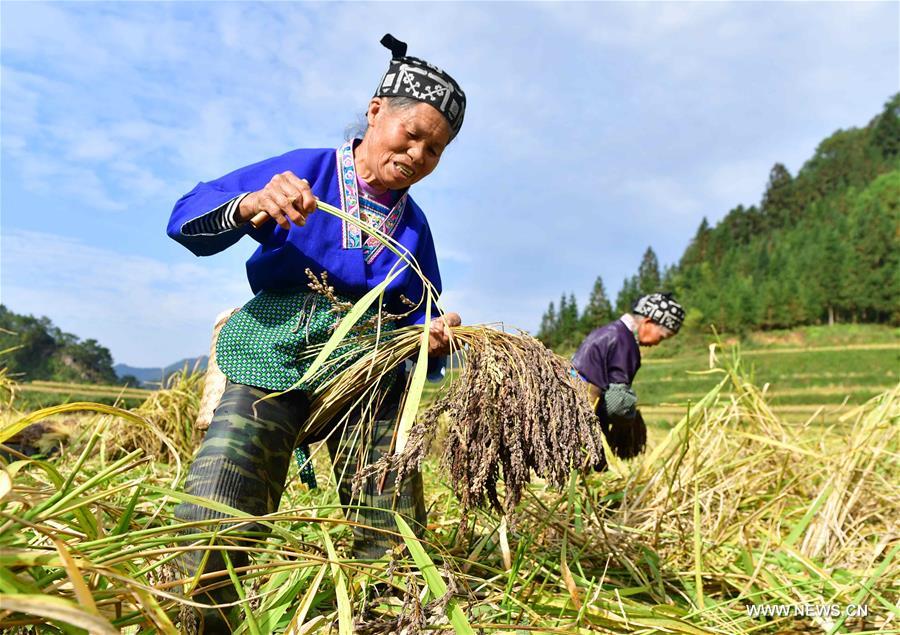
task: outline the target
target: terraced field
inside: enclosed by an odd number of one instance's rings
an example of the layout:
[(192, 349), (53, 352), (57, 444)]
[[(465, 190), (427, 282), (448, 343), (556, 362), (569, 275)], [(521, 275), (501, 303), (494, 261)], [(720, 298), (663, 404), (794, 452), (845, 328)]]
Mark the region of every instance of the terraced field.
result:
[(137, 406), (148, 398), (154, 391), (114, 385), (84, 384), (79, 384), (49, 381), (33, 381), (17, 385), (17, 406), (24, 410), (35, 409), (48, 406), (79, 401), (88, 401), (111, 405), (116, 404), (128, 407)]
[[(758, 384), (767, 386), (767, 391), (776, 412), (793, 421), (830, 418), (896, 385), (900, 378), (900, 343), (885, 342), (871, 345), (825, 346), (802, 348), (792, 347), (742, 351), (742, 363), (749, 368)], [(689, 403), (695, 402), (716, 383), (717, 377), (702, 373), (709, 368), (709, 354), (704, 352), (669, 358), (646, 358), (634, 384), (646, 419), (664, 426), (683, 415)]]

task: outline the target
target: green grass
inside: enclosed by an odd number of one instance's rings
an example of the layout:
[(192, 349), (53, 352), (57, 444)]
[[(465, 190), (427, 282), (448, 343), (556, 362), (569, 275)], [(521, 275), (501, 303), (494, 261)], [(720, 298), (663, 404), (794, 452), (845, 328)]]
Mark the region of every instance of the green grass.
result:
[[(778, 349), (744, 351), (743, 366), (759, 384), (767, 383), (775, 405), (788, 404), (820, 404), (839, 403), (849, 395), (850, 403), (858, 404), (898, 382), (898, 355), (900, 349), (886, 346), (882, 348), (859, 350), (808, 349), (802, 352), (783, 352)], [(694, 354), (673, 358), (651, 358), (645, 361), (635, 381), (635, 389), (642, 405), (650, 406), (671, 403), (685, 403), (689, 400), (695, 401), (717, 382), (714, 376), (696, 374), (709, 369), (708, 354)], [(778, 392), (787, 392), (781, 397)]]
[(121, 405), (125, 407), (135, 407), (141, 404), (151, 395), (152, 391), (139, 389), (127, 388), (123, 386), (105, 386), (86, 384), (68, 384), (61, 382), (33, 382), (24, 384), (19, 383), (15, 402), (18, 409), (28, 411), (68, 403), (80, 401), (90, 401), (107, 405)]
[[(791, 331), (756, 333), (746, 338), (741, 348), (743, 370), (760, 386), (767, 385), (767, 394), (773, 407), (791, 420), (805, 420), (820, 406), (832, 410), (844, 404), (844, 408), (862, 403), (896, 384), (900, 379), (900, 330), (877, 325), (840, 325), (833, 327), (807, 327)], [(644, 349), (644, 360), (634, 385), (647, 422), (666, 426), (682, 415), (688, 403), (695, 402), (716, 383), (716, 377), (704, 373), (709, 367), (708, 342), (691, 350), (672, 351), (671, 346), (677, 339), (650, 350)], [(719, 357), (727, 354), (717, 349)]]
[[(897, 345), (900, 340), (900, 328), (877, 324), (837, 324), (833, 326), (806, 326), (789, 329), (750, 332), (742, 335), (724, 334), (720, 337), (727, 345), (740, 344), (744, 352), (769, 349), (838, 347), (882, 345)], [(675, 357), (704, 349), (709, 344), (717, 341), (711, 331), (701, 332), (682, 332), (675, 338), (666, 342), (648, 354), (652, 357)]]

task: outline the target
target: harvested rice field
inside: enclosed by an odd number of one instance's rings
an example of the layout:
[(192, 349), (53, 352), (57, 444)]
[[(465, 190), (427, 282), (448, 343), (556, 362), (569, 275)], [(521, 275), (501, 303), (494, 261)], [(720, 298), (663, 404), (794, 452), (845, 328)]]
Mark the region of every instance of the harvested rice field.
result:
[[(195, 633), (196, 625), (184, 588), (199, 584), (238, 584), (242, 610), (237, 633), (695, 633), (900, 633), (900, 395), (895, 346), (864, 350), (737, 355), (721, 350), (712, 369), (706, 349), (671, 359), (647, 359), (637, 387), (650, 428), (647, 450), (632, 461), (607, 454), (606, 471), (572, 470), (566, 476), (548, 468), (545, 480), (516, 473), (514, 496), (506, 489), (503, 456), (468, 454), (446, 436), (461, 433), (447, 417), (478, 417), (460, 396), (499, 379), (487, 373), (475, 382), (454, 374), (459, 387), (429, 388), (419, 410), (444, 404), (430, 415), (436, 438), (420, 448), (414, 426), (408, 447), (419, 447), (428, 509), (428, 532), (420, 542), (402, 521), (398, 529), (406, 547), (377, 562), (349, 558), (354, 513), (342, 514), (325, 453), (313, 451), (320, 487), (309, 490), (293, 465), (279, 513), (261, 519), (273, 530), (270, 539), (253, 543), (251, 566), (216, 580), (182, 579), (174, 564), (190, 543), (228, 534), (228, 523), (202, 522), (191, 535), (174, 516), (187, 464), (199, 437), (192, 425), (200, 406), (201, 377), (178, 375), (134, 409), (64, 405), (42, 415), (6, 408), (0, 425), (5, 432), (36, 420), (57, 422), (55, 452), (45, 459), (7, 453), (0, 474), (0, 628), (9, 633)], [(499, 506), (459, 486), (478, 473), (477, 466), (444, 463), (447, 447), (452, 455), (500, 464)], [(536, 409), (523, 388), (507, 385), (508, 396)], [(572, 443), (591, 443), (572, 426)], [(831, 396), (847, 386), (850, 400)]]

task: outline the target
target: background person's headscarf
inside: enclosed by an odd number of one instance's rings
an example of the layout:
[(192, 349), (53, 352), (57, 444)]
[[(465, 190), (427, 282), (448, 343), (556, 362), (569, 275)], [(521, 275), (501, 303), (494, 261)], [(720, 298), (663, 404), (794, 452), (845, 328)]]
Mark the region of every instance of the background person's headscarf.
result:
[(674, 333), (678, 332), (684, 320), (685, 310), (678, 302), (673, 299), (671, 293), (653, 293), (642, 297), (637, 300), (632, 310), (633, 314), (644, 316), (657, 323), (669, 329)]

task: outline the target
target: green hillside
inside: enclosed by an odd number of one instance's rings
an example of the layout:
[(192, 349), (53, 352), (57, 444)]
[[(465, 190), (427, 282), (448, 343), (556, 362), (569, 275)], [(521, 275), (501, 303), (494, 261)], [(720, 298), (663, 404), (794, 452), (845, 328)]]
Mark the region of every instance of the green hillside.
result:
[(539, 337), (551, 347), (573, 347), (587, 332), (629, 308), (638, 296), (661, 289), (673, 290), (687, 309), (686, 330), (704, 330), (713, 323), (720, 332), (731, 333), (841, 322), (900, 323), (900, 191), (900, 93), (864, 127), (839, 130), (821, 142), (816, 151), (794, 177), (781, 163), (774, 164), (759, 206), (736, 206), (712, 227), (705, 218), (677, 264), (661, 269), (652, 248), (647, 250), (637, 273), (625, 281), (613, 307), (599, 277), (583, 312), (579, 312), (574, 295), (562, 296), (558, 305), (551, 303), (541, 322)]
[(17, 314), (0, 303), (0, 351), (2, 355), (2, 366), (18, 381), (44, 380), (80, 383), (119, 383), (113, 367), (111, 352), (94, 339), (83, 340), (72, 334), (64, 332), (53, 324), (49, 318)]

